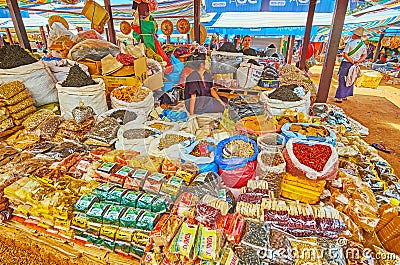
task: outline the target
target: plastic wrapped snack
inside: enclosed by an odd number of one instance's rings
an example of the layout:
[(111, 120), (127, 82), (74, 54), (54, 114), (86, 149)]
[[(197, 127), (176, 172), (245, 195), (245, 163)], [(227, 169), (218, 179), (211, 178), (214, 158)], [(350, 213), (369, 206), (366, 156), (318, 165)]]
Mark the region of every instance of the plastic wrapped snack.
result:
[(150, 234), (150, 237), (154, 242), (157, 246), (165, 246), (169, 244), (178, 230), (180, 226), (182, 223), (182, 219), (181, 219), (175, 215), (163, 215), (154, 228)]
[(13, 127), (14, 127), (13, 119), (9, 118), (7, 119), (6, 119), (0, 122), (0, 132), (2, 132)]
[(12, 118), (16, 120), (20, 120), (25, 118), (30, 114), (36, 111), (36, 107), (32, 105), (16, 113), (12, 113), (11, 116)]
[(106, 198), (109, 192), (110, 192), (116, 187), (114, 186), (116, 185), (112, 184), (105, 183), (93, 190), (93, 194), (99, 198), (101, 200), (99, 201), (104, 201)]
[(28, 107), (33, 105), (35, 101), (31, 98), (26, 98), (26, 99), (20, 102), (15, 105), (9, 106), (7, 106), (7, 109), (11, 114), (19, 112), (27, 108)]
[(0, 107), (0, 122), (8, 118), (9, 118), (9, 113), (5, 107)]
[(96, 202), (98, 203), (94, 203), (87, 213), (88, 223), (89, 224), (93, 224), (96, 226), (101, 226), (101, 225), (103, 221), (103, 216), (106, 212), (110, 205), (100, 202)]
[(218, 209), (214, 207), (208, 205), (204, 203), (200, 203), (196, 205), (196, 220), (201, 223), (207, 226), (208, 227), (215, 229), (218, 225), (221, 220), (222, 217), (221, 210)]
[(244, 232), (243, 231), (242, 244), (244, 244), (252, 247), (254, 246), (262, 248), (266, 248), (269, 244), (269, 240), (270, 228), (265, 223), (261, 222), (248, 221), (246, 224)]
[(89, 193), (88, 193), (84, 195), (74, 204), (74, 211), (77, 212), (86, 213), (92, 206), (95, 202), (99, 202), (99, 200), (97, 196), (93, 194)]
[(187, 192), (183, 192), (176, 201), (172, 210), (172, 212), (176, 214), (180, 217), (193, 218), (195, 217), (195, 211), (197, 202), (198, 203), (199, 199), (198, 197), (190, 193)]
[(121, 205), (128, 207), (132, 207), (136, 208), (137, 203), (138, 199), (144, 194), (140, 191), (132, 191), (132, 190), (127, 192), (122, 196), (121, 201)]
[(0, 88), (0, 98), (5, 99), (9, 99), (26, 89), (25, 85), (19, 81), (13, 81), (1, 85)]
[(211, 195), (212, 196), (218, 196), (219, 183), (218, 182), (218, 176), (216, 173), (210, 172), (206, 172), (198, 175), (197, 176), (191, 183), (188, 188), (188, 191), (200, 197), (202, 197), (207, 194)]
[(5, 98), (4, 103), (9, 106), (14, 105), (15, 105), (20, 102), (30, 97), (30, 94), (28, 90), (27, 89), (23, 90), (23, 91), (8, 99), (6, 99)]
[(180, 230), (179, 231), (175, 236), (170, 245), (169, 250), (172, 253), (176, 253), (186, 257), (189, 258), (191, 257), (193, 249), (194, 249), (196, 236), (197, 234), (198, 226), (194, 224), (189, 224), (185, 222), (181, 226)]
[(105, 213), (103, 217), (103, 224), (106, 225), (110, 225), (115, 227), (119, 227), (119, 220), (122, 215), (126, 209), (125, 207), (118, 205), (111, 205)]
[(40, 135), (42, 139), (46, 140), (50, 140), (53, 138), (57, 131), (60, 124), (62, 123), (63, 119), (61, 116), (50, 116), (41, 123), (37, 128), (40, 131)]
[[(270, 260), (275, 262), (278, 264), (282, 265), (286, 265), (293, 264), (293, 261), (290, 255), (289, 256), (290, 251), (290, 247), (288, 239), (294, 239), (294, 236), (291, 235), (279, 229), (274, 226), (271, 226), (270, 230), (269, 245), (271, 250), (271, 256), (268, 257)], [(286, 253), (282, 253), (281, 249), (282, 250), (287, 250)]]
[(219, 230), (210, 229), (200, 224), (198, 231), (194, 252), (194, 256), (196, 256), (203, 260), (213, 261), (214, 262), (218, 261), (221, 247), (222, 243), (223, 245), (223, 240), (222, 235)]
[(86, 137), (91, 138), (95, 140), (109, 144), (110, 143), (115, 139), (116, 139), (118, 130), (120, 126), (117, 120), (116, 120), (112, 118), (105, 118), (105, 119), (95, 124), (95, 125), (91, 130), (86, 136)]
[(168, 195), (172, 198), (176, 198), (183, 189), (185, 187), (184, 182), (183, 180), (177, 177), (172, 177), (166, 182), (162, 184), (161, 191), (162, 193)]
[(136, 225), (138, 220), (145, 212), (144, 210), (136, 209), (130, 206), (120, 218), (120, 227), (122, 228), (124, 228), (120, 230), (129, 231), (130, 231), (136, 228)]
[(137, 208), (145, 210), (151, 211), (151, 207), (153, 202), (156, 198), (157, 197), (156, 195), (148, 194), (143, 194), (138, 200), (136, 206)]
[(185, 181), (186, 185), (189, 185), (191, 182), (197, 175), (199, 171), (199, 169), (196, 164), (190, 162), (186, 162), (182, 164), (181, 164), (176, 173), (176, 176), (179, 177)]
[(115, 204), (120, 204), (123, 196), (127, 191), (128, 190), (124, 189), (121, 188), (116, 187), (109, 192), (108, 193), (106, 197), (106, 201)]
[(161, 168), (161, 166), (164, 160), (163, 158), (151, 156), (140, 156), (140, 155), (128, 160), (128, 164), (130, 167), (139, 168), (150, 171), (151, 172), (159, 172)]
[(130, 176), (126, 177), (124, 185), (124, 188), (135, 190), (140, 190), (140, 189), (143, 185), (145, 179), (148, 173), (148, 170), (138, 169)]
[(77, 124), (80, 124), (85, 121), (91, 118), (96, 114), (91, 106), (84, 106), (84, 102), (80, 102), (79, 106), (75, 107), (72, 111), (72, 115), (74, 119)]
[(163, 183), (166, 179), (166, 177), (164, 174), (158, 173), (154, 173), (148, 177), (147, 178), (144, 183), (143, 188), (145, 191), (157, 194), (160, 190)]
[(153, 229), (157, 222), (159, 218), (159, 216), (157, 213), (145, 212), (138, 218), (138, 220), (136, 224), (136, 228), (142, 230), (146, 231), (150, 231)]

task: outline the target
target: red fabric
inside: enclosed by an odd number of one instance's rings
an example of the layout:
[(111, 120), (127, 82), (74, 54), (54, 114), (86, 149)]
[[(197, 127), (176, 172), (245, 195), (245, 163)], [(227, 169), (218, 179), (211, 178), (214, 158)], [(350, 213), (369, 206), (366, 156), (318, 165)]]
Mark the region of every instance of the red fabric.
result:
[[(313, 44), (310, 43), (308, 46), (307, 54), (306, 55), (306, 59), (310, 59), (315, 52), (315, 48), (314, 48)], [(301, 56), (302, 52), (302, 48), (303, 48), (302, 46), (300, 47), (299, 56)]]
[(167, 66), (165, 68), (165, 74), (169, 74), (173, 71), (173, 67), (167, 55), (164, 50), (163, 50), (161, 45), (157, 39), (158, 38), (154, 37), (155, 47), (156, 45), (156, 50), (155, 52), (162, 57), (165, 62), (167, 62)]

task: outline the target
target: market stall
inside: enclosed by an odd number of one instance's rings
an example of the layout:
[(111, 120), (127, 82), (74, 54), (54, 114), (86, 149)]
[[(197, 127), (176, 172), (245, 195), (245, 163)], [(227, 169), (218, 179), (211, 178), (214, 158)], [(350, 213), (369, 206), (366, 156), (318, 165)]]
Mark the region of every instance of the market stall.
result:
[[(0, 259), (5, 265), (18, 258), (20, 263), (123, 264), (360, 264), (398, 264), (400, 252), (399, 207), (400, 196), (398, 179), (390, 165), (362, 137), (368, 134), (368, 129), (346, 115), (343, 110), (333, 105), (314, 103), (316, 87), (306, 74), (278, 57), (261, 57), (239, 52), (228, 43), (209, 54), (211, 78), (218, 93), (228, 92), (229, 100), (223, 112), (189, 115), (178, 87), (182, 75), (190, 71), (189, 58), (207, 50), (199, 44), (205, 40), (201, 30), (198, 44), (161, 47), (156, 37), (156, 22), (152, 16), (139, 17), (139, 23), (121, 25), (121, 30), (137, 39), (138, 44), (117, 46), (103, 39), (98, 28), (73, 34), (66, 19), (52, 16), (49, 22), (51, 29), (48, 43), (53, 56), (38, 59), (18, 46), (0, 47), (0, 221), (1, 225), (0, 250), (6, 252)], [(171, 21), (162, 24), (161, 29), (168, 36), (175, 29), (188, 33), (187, 21), (181, 20), (182, 27)]]

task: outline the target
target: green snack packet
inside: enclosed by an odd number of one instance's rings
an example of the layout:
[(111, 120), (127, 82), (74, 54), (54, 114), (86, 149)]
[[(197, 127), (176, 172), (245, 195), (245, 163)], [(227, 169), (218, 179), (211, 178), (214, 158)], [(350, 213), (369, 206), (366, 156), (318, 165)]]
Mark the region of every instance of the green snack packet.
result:
[(156, 198), (152, 203), (151, 207), (151, 211), (157, 213), (166, 212), (168, 208), (169, 205), (166, 199), (164, 198)]
[(179, 194), (181, 190), (184, 186), (184, 180), (178, 177), (172, 176), (167, 182), (162, 184), (161, 190), (164, 194), (168, 195), (173, 199), (175, 199)]
[(128, 191), (125, 189), (116, 187), (109, 192), (106, 197), (106, 201), (108, 202), (120, 204), (122, 199), (122, 196)]
[(125, 242), (121, 241), (115, 241), (115, 248), (114, 250), (115, 252), (124, 254), (129, 255), (131, 246), (130, 243)]
[(136, 208), (136, 205), (138, 200), (142, 195), (143, 193), (139, 191), (128, 191), (122, 196), (121, 201), (121, 205), (125, 206), (126, 207), (132, 207)]
[(103, 240), (96, 236), (91, 235), (90, 233), (86, 233), (87, 242), (92, 243), (92, 244), (100, 246)]
[(135, 257), (140, 258), (142, 258), (144, 256), (145, 250), (137, 246), (132, 245), (130, 249), (130, 254)]
[(148, 194), (144, 194), (138, 199), (137, 204), (137, 208), (151, 211), (153, 201), (156, 199), (156, 195)]
[(125, 207), (118, 205), (111, 205), (103, 216), (103, 224), (105, 225), (109, 225), (119, 227), (119, 219), (122, 215), (123, 213), (126, 209)]
[(100, 225), (102, 224), (103, 218), (104, 213), (105, 213), (110, 205), (101, 202), (99, 203), (94, 203), (87, 213), (87, 217), (88, 223), (94, 223)]
[(92, 193), (88, 193), (83, 195), (82, 195), (80, 199), (74, 204), (74, 211), (86, 213), (94, 203), (99, 201), (98, 197), (94, 194)]
[(153, 229), (155, 225), (158, 218), (158, 214), (157, 213), (145, 212), (144, 214), (140, 216), (139, 220), (137, 221), (136, 228), (141, 230), (150, 231)]
[(134, 209), (136, 208), (129, 207), (125, 212), (120, 219), (120, 227), (123, 228), (133, 229), (136, 228), (137, 221), (139, 217), (143, 214), (144, 211), (139, 209)]
[(104, 201), (106, 198), (108, 194), (115, 186), (115, 184), (111, 184), (105, 183), (98, 187), (93, 191), (94, 195), (95, 195), (101, 200), (99, 201)]
[(86, 235), (85, 230), (75, 229), (75, 234), (74, 238), (79, 240), (86, 241), (87, 241), (87, 233)]
[(100, 246), (102, 246), (103, 247), (111, 250), (114, 251), (115, 247), (115, 243), (114, 241), (106, 240), (102, 240)]

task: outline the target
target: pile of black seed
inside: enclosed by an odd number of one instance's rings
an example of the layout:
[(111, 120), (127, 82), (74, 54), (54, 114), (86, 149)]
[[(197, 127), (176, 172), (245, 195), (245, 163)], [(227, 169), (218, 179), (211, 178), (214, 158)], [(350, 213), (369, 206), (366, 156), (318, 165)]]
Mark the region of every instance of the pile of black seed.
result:
[(25, 65), (28, 65), (37, 62), (37, 60), (31, 56), (28, 52), (19, 46), (12, 45), (8, 45), (0, 48), (0, 69), (10, 69)]
[(88, 75), (76, 64), (70, 68), (68, 75), (65, 81), (63, 81), (61, 85), (64, 87), (80, 87), (98, 84)]
[(298, 86), (294, 85), (288, 85), (286, 86), (281, 86), (269, 94), (269, 98), (274, 99), (291, 102), (303, 100), (294, 92), (294, 89)]

